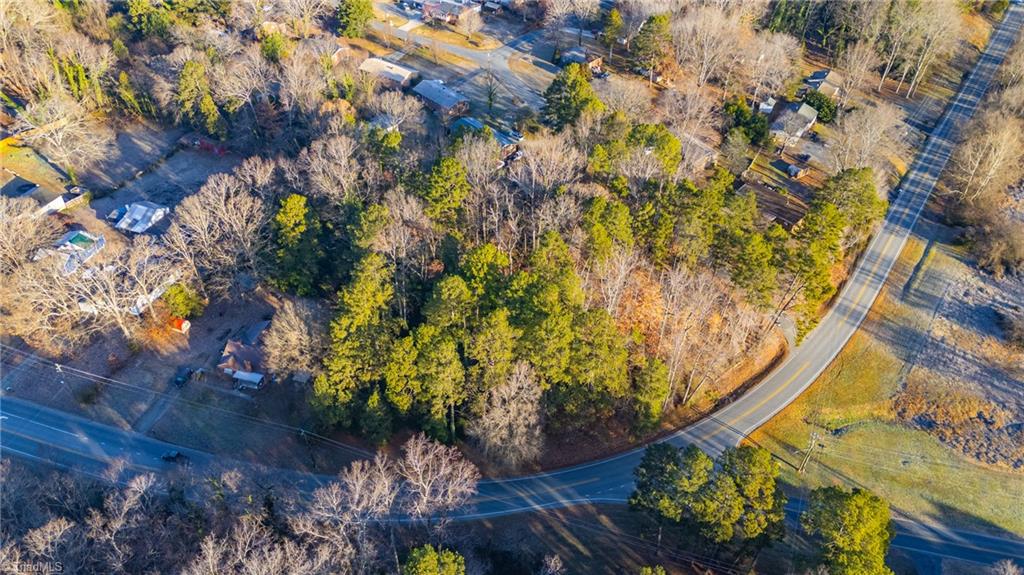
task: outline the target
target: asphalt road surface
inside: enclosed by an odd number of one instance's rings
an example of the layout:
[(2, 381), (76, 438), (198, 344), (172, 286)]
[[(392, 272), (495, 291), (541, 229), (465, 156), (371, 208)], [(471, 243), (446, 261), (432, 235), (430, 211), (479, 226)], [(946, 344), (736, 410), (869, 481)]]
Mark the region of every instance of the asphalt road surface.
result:
[[(705, 419), (662, 440), (679, 446), (694, 442), (713, 455), (736, 444), (800, 395), (836, 356), (863, 320), (880, 290), (954, 148), (953, 131), (971, 117), (1008, 49), (1012, 46), (1024, 19), (1024, 8), (1015, 5), (992, 37), (986, 50), (933, 131), (907, 175), (881, 229), (870, 244), (829, 314), (780, 367), (742, 397)], [(176, 446), (9, 397), (0, 397), (0, 448), (7, 454), (63, 466), (99, 476), (113, 458), (123, 458), (134, 471), (166, 472), (179, 465), (162, 461), (160, 456), (170, 450), (185, 452), (196, 470), (218, 463), (213, 455)], [(513, 479), (481, 482), (477, 502), (464, 519), (479, 518), (587, 503), (622, 503), (633, 489), (632, 471), (642, 457), (642, 447), (610, 458), (549, 473)], [(1001, 556), (1024, 560), (1024, 541), (898, 520), (895, 547), (919, 553), (990, 563)], [(304, 492), (328, 478), (280, 470), (280, 475)], [(4, 345), (3, 356), (11, 356)]]

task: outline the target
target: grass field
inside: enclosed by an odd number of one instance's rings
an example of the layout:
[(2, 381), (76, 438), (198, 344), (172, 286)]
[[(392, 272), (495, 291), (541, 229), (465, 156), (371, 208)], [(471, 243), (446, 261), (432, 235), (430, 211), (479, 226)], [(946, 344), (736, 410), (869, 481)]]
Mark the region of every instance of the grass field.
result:
[[(885, 291), (877, 300), (863, 328), (857, 332), (833, 364), (804, 395), (751, 437), (751, 441), (763, 446), (793, 465), (783, 465), (783, 480), (802, 491), (823, 485), (840, 483), (865, 487), (886, 498), (896, 510), (921, 521), (941, 520), (944, 524), (993, 533), (1010, 532), (1024, 536), (1024, 517), (1019, 510), (1024, 491), (1024, 474), (978, 466), (924, 431), (909, 428), (897, 421), (890, 402), (899, 387), (904, 362), (892, 338), (880, 334), (907, 333), (928, 319), (924, 311), (902, 303), (900, 294), (916, 288), (917, 275), (910, 274), (919, 261), (924, 269), (935, 262), (926, 255), (924, 242), (913, 237), (906, 247)], [(813, 433), (819, 434), (812, 462), (802, 476), (794, 471)]]
[(421, 38), (435, 39), (442, 43), (474, 50), (479, 50), (483, 51), (495, 49), (501, 46), (501, 42), (494, 38), (480, 33), (473, 34), (472, 39), (461, 33), (446, 27), (439, 27), (427, 24), (418, 27), (414, 29), (414, 33)]
[(16, 146), (8, 142), (0, 142), (0, 165), (41, 186), (55, 190), (62, 190), (68, 182), (60, 173), (32, 148)]

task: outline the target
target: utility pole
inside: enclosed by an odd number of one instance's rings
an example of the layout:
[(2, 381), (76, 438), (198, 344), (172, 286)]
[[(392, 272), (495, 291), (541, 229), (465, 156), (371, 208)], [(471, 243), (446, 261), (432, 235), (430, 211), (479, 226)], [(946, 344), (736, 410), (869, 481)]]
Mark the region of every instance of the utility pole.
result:
[(817, 444), (819, 437), (819, 433), (815, 431), (811, 434), (808, 447), (800, 464), (796, 472), (802, 475), (810, 459)]

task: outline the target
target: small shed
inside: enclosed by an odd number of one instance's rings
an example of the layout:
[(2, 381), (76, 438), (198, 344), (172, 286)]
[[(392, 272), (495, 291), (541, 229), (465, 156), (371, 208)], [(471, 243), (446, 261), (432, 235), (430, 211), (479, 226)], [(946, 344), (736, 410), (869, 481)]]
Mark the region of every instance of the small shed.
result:
[(425, 80), (416, 85), (413, 89), (414, 93), (419, 96), (425, 105), (439, 115), (444, 120), (460, 116), (466, 113), (469, 108), (469, 100), (459, 92), (446, 86), (443, 82), (436, 80)]
[(787, 173), (791, 179), (797, 180), (805, 176), (809, 171), (809, 167), (791, 163), (787, 165)]
[(758, 112), (765, 115), (771, 115), (775, 108), (777, 104), (777, 100), (773, 97), (769, 97), (758, 104)]
[(404, 67), (389, 61), (378, 58), (371, 57), (363, 61), (359, 66), (359, 70), (377, 77), (385, 84), (392, 88), (407, 88), (419, 75), (417, 71)]

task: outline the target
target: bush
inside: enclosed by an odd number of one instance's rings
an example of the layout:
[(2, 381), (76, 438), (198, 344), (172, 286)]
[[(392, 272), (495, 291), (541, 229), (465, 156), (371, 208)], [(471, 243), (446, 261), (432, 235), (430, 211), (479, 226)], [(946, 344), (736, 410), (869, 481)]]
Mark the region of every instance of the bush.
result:
[(169, 311), (174, 317), (190, 318), (194, 318), (199, 316), (203, 313), (206, 303), (200, 295), (189, 286), (179, 283), (175, 283), (167, 289), (162, 298), (163, 302), (167, 305)]
[(1008, 273), (1019, 273), (1024, 271), (1024, 231), (1018, 223), (1011, 220), (1005, 213), (1000, 210), (996, 201), (987, 201), (983, 198), (974, 205), (967, 205), (962, 208), (960, 215), (970, 227), (965, 235), (966, 240), (980, 267), (1000, 278)]
[(260, 42), (260, 48), (262, 56), (267, 60), (274, 63), (278, 63), (286, 54), (286, 40), (280, 32), (274, 32), (263, 37)]
[(1005, 337), (1009, 344), (1018, 349), (1024, 350), (1024, 314), (1020, 313), (1015, 314), (1008, 312), (1001, 312), (999, 318), (999, 322), (1002, 328)]
[(837, 110), (837, 105), (831, 98), (817, 90), (812, 90), (807, 93), (804, 98), (805, 103), (818, 111), (818, 120), (824, 123), (831, 123), (835, 118)]
[(735, 97), (726, 102), (723, 109), (726, 118), (725, 127), (725, 133), (727, 134), (734, 129), (740, 130), (752, 144), (763, 147), (771, 141), (767, 119), (764, 115), (754, 113), (742, 98)]

